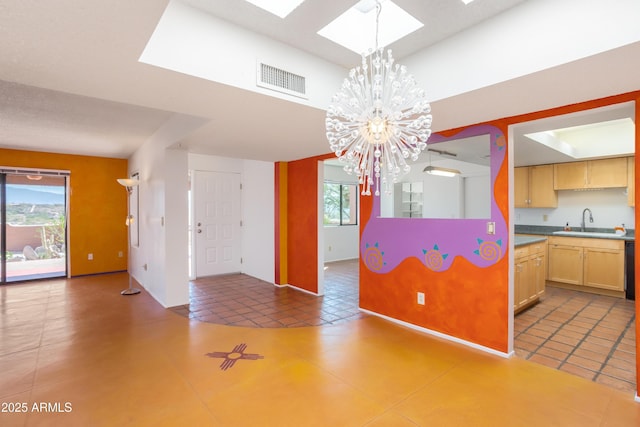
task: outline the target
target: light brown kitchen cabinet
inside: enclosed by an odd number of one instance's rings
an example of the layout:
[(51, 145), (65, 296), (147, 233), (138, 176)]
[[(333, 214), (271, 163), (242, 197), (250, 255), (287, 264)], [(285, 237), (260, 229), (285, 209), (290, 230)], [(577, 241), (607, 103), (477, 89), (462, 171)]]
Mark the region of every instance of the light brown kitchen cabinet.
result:
[(624, 241), (615, 239), (603, 239), (564, 237), (553, 236), (548, 239), (549, 243), (548, 252), (548, 280), (568, 288), (607, 295), (624, 297)]
[(627, 173), (627, 165), (628, 161), (626, 157), (586, 161), (554, 164), (554, 189), (559, 190), (582, 189), (605, 188), (627, 187), (628, 178)]
[(557, 194), (554, 188), (554, 169), (553, 165), (539, 165), (537, 166), (519, 167), (514, 169), (514, 207), (519, 208), (530, 208), (557, 207)]
[(635, 157), (627, 157), (628, 162), (627, 166), (628, 184), (627, 182), (628, 200), (628, 205), (635, 208)]
[(554, 189), (558, 190), (575, 189), (584, 188), (586, 184), (586, 178), (587, 162), (581, 162), (566, 163), (554, 164)]
[(528, 303), (528, 293), (527, 289), (531, 274), (529, 272), (529, 261), (527, 257), (520, 258), (516, 258), (514, 262), (514, 313), (522, 310)]
[(546, 269), (546, 241), (522, 246), (515, 249), (514, 258), (514, 313), (518, 312), (538, 301), (545, 291)]
[(548, 280), (556, 282), (572, 284), (573, 285), (581, 285), (583, 282), (583, 247), (571, 245), (565, 242), (559, 241), (554, 238), (550, 238), (550, 243), (548, 249), (549, 259)]

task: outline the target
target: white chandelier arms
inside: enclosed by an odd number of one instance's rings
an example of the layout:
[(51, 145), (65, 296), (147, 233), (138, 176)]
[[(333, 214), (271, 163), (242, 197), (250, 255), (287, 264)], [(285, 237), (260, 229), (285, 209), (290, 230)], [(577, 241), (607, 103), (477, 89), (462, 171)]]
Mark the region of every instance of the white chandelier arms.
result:
[(363, 55), (361, 65), (350, 71), (341, 88), (334, 96), (328, 109), (325, 124), (330, 148), (342, 162), (346, 163), (344, 170), (357, 175), (363, 195), (371, 195), (371, 186), (375, 186), (375, 194), (380, 195), (380, 183), (385, 184), (385, 191), (389, 191), (391, 184), (410, 171), (406, 159), (411, 158), (414, 162), (426, 147), (426, 142), (430, 136), (432, 118), (424, 90), (418, 87), (413, 77), (407, 71), (406, 67), (395, 64), (390, 49), (384, 58), (382, 49), (377, 49), (378, 18), (380, 13), (380, 3), (377, 1), (376, 30), (376, 49), (368, 58)]

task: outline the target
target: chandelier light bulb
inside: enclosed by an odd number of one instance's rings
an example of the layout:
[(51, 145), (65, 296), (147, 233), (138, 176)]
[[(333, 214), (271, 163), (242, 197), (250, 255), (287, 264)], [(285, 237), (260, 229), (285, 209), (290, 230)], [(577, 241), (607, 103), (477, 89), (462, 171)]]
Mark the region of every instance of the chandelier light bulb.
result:
[(375, 186), (375, 196), (380, 194), (380, 184), (385, 185), (385, 191), (389, 192), (391, 184), (410, 171), (407, 159), (416, 160), (421, 152), (427, 147), (426, 143), (431, 134), (431, 125), (432, 119), (430, 105), (426, 98), (425, 91), (417, 87), (412, 75), (408, 74), (406, 67), (395, 64), (391, 49), (384, 57), (382, 49), (378, 49), (367, 58), (363, 54), (361, 66), (351, 69), (340, 90), (333, 96), (325, 121), (326, 134), (331, 149), (341, 161), (345, 163), (344, 171), (358, 175), (362, 195), (371, 195), (371, 187)]

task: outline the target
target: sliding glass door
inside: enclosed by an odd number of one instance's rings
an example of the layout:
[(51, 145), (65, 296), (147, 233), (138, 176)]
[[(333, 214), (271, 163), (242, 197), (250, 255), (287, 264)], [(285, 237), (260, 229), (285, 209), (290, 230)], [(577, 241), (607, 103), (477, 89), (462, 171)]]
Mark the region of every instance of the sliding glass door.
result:
[(0, 175), (0, 242), (1, 259), (0, 266), (0, 281), (4, 283), (45, 278), (62, 277), (67, 276), (67, 206), (66, 199), (67, 177), (58, 172), (38, 171), (17, 171), (9, 172), (5, 169)]

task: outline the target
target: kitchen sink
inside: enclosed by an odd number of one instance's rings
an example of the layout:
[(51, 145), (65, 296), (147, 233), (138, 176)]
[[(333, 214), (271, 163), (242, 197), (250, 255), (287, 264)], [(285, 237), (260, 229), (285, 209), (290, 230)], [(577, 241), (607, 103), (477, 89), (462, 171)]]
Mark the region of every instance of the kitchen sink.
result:
[(562, 236), (585, 237), (589, 237), (610, 238), (622, 238), (623, 236), (612, 233), (603, 232), (573, 231), (557, 231), (552, 234)]

